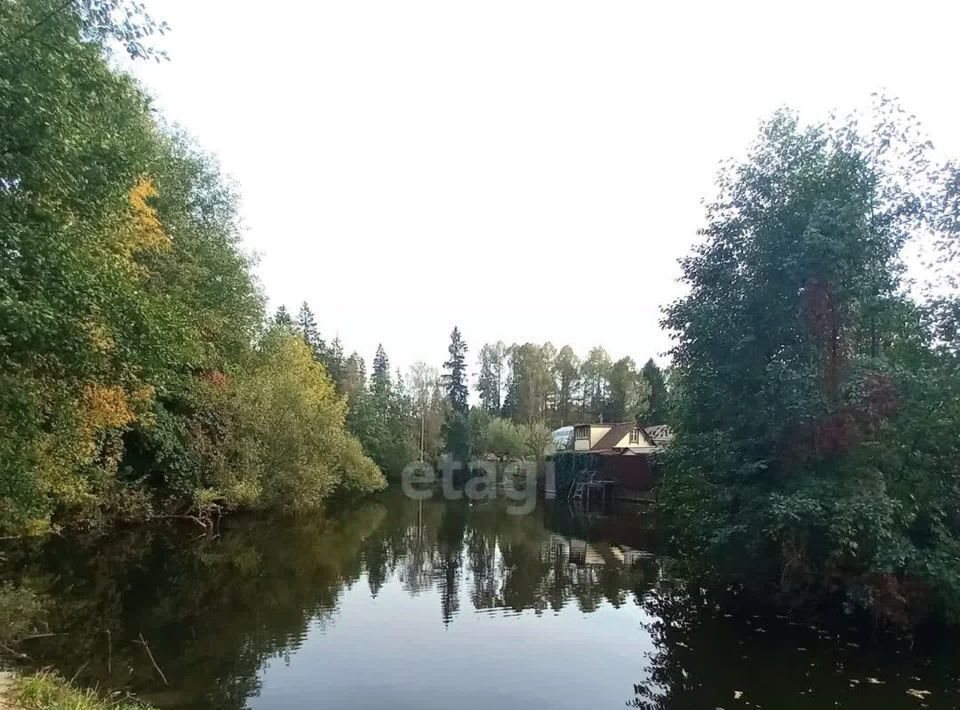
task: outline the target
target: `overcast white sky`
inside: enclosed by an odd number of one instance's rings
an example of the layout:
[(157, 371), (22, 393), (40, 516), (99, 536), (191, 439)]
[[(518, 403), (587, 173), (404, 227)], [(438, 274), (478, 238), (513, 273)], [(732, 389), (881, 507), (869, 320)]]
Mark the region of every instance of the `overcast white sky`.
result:
[(742, 153), (761, 121), (780, 105), (792, 105), (813, 121), (863, 103), (871, 91), (884, 90), (921, 118), (938, 149), (960, 156), (960, 94), (955, 90), (960, 2), (669, 3), (544, 0), (275, 0), (269, 3), (219, 0), (149, 0), (149, 10), (173, 29), (161, 42), (172, 61), (135, 68), (169, 120), (183, 124), (241, 186), (247, 246), (262, 257), (258, 270), (272, 307), (310, 301), (325, 337), (336, 335), (369, 360), (380, 341), (395, 365), (443, 361), (452, 325), (459, 325), (470, 347), (471, 366), (483, 341), (571, 344), (582, 356), (596, 343), (639, 362), (665, 351), (669, 342), (658, 326), (659, 307), (679, 294), (677, 261), (694, 241), (719, 160)]

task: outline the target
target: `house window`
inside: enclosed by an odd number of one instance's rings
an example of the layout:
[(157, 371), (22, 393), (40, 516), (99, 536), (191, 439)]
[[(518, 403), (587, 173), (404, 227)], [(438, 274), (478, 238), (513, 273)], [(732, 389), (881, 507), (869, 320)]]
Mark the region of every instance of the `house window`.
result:
[(589, 425), (584, 426), (579, 426), (575, 427), (575, 439), (582, 440), (589, 439), (590, 431)]
[(635, 429), (630, 432), (629, 439), (629, 444), (640, 444), (640, 433), (639, 429)]

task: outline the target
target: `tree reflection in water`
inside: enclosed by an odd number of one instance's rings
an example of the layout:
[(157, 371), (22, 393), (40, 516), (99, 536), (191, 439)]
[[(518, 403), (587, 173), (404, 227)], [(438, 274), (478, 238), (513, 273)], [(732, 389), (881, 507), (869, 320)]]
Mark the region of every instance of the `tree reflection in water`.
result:
[[(605, 599), (616, 606), (650, 587), (656, 576), (653, 561), (604, 542), (590, 543), (574, 536), (589, 531), (561, 506), (544, 507), (527, 516), (511, 516), (497, 503), (473, 506), (466, 502), (414, 501), (389, 493), (380, 500), (336, 514), (290, 519), (238, 517), (225, 519), (218, 536), (197, 535), (195, 530), (169, 527), (116, 530), (106, 537), (50, 540), (6, 549), (5, 576), (22, 580), (50, 599), (46, 624), (58, 635), (29, 641), (29, 654), (39, 665), (50, 665), (86, 684), (129, 689), (161, 705), (239, 708), (259, 689), (258, 671), (268, 659), (289, 659), (312, 628), (336, 623), (339, 596), (364, 577), (373, 598), (394, 578), (410, 596), (434, 589), (440, 597), (439, 617), (444, 624), (455, 623), (465, 598), (473, 610), (556, 611), (572, 602), (588, 613)], [(137, 640), (141, 632), (173, 685), (164, 687)]]
[[(24, 648), (35, 665), (50, 665), (88, 685), (129, 689), (162, 707), (240, 709), (258, 695), (268, 665), (288, 662), (305, 641), (339, 628), (345, 595), (351, 594), (353, 615), (367, 613), (356, 593), (364, 594), (367, 606), (389, 593), (386, 609), (409, 634), (418, 635), (410, 624), (431, 623), (458, 630), (463, 614), (476, 612), (501, 618), (525, 612), (530, 617), (565, 614), (562, 631), (573, 637), (556, 650), (557, 664), (534, 661), (516, 646), (506, 650), (518, 673), (532, 672), (537, 693), (556, 684), (552, 705), (568, 700), (565, 677), (582, 644), (622, 662), (605, 676), (620, 706), (643, 708), (731, 707), (736, 691), (756, 706), (798, 708), (824, 705), (912, 707), (906, 689), (918, 685), (936, 690), (940, 699), (957, 706), (956, 681), (950, 653), (934, 658), (889, 657), (857, 650), (824, 631), (748, 612), (731, 617), (708, 597), (677, 588), (666, 564), (648, 552), (656, 548), (652, 526), (637, 514), (603, 517), (572, 515), (565, 504), (543, 505), (526, 517), (510, 515), (499, 504), (410, 500), (390, 492), (376, 501), (333, 514), (286, 519), (239, 517), (225, 519), (219, 536), (198, 535), (193, 528), (154, 527), (113, 531), (105, 537), (9, 544), (4, 550), (4, 575), (38, 589), (49, 601), (46, 623), (57, 635), (29, 640)], [(435, 622), (404, 618), (416, 599), (437, 603)], [(486, 627), (468, 626), (468, 632), (443, 647), (460, 653)], [(165, 687), (137, 640), (141, 633), (171, 684)], [(476, 655), (503, 653), (501, 637), (488, 637)], [(638, 617), (643, 620), (603, 633), (604, 624)], [(537, 635), (554, 626), (538, 622), (522, 632)], [(495, 634), (515, 631), (505, 618)], [(377, 671), (402, 673), (401, 665)], [(578, 681), (592, 690), (590, 676)], [(870, 676), (883, 684), (867, 687)]]

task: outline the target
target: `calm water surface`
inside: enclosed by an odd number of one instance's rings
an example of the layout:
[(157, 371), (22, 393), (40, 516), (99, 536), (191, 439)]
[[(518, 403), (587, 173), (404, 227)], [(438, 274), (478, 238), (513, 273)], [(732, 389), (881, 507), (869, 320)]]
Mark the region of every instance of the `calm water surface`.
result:
[[(607, 516), (575, 514), (564, 504), (545, 504), (528, 516), (509, 515), (501, 505), (435, 501), (419, 504), (392, 492), (372, 502), (334, 515), (268, 520), (237, 517), (225, 520), (217, 537), (169, 527), (118, 531), (108, 538), (48, 541), (30, 548), (6, 548), (5, 574), (28, 579), (55, 600), (47, 621), (58, 635), (24, 642), (31, 659), (86, 684), (129, 689), (162, 708), (410, 708), (708, 708), (960, 708), (958, 658), (946, 649), (924, 652), (877, 646), (844, 630), (822, 630), (784, 617), (729, 613), (704, 600), (681, 593), (668, 561), (654, 557), (655, 537), (651, 520), (630, 510)], [(166, 678), (166, 684), (151, 662), (141, 636)]]

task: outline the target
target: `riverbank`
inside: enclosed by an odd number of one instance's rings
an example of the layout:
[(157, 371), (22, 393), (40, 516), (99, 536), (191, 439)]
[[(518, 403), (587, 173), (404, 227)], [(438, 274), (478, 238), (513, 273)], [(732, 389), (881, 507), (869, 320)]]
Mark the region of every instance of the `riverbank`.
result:
[(41, 672), (23, 677), (9, 672), (2, 672), (0, 676), (0, 710), (108, 710), (152, 710), (148, 706), (114, 692), (108, 697), (102, 699), (94, 690), (81, 690), (74, 687), (67, 681), (49, 672)]
[(17, 686), (14, 676), (8, 672), (0, 672), (0, 710), (17, 710), (20, 706), (16, 699), (17, 691)]

